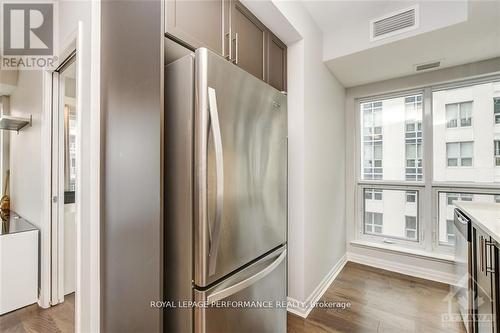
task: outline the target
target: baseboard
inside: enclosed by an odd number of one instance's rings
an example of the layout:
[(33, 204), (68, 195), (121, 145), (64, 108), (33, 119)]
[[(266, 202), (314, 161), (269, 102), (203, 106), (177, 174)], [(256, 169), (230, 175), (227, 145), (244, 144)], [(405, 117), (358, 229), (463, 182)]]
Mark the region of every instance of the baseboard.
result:
[(332, 268), (311, 294), (307, 298), (305, 302), (299, 301), (288, 296), (288, 302), (287, 311), (301, 317), (306, 318), (312, 310), (314, 306), (321, 298), (331, 284), (342, 270), (347, 261), (345, 254)]
[(455, 275), (451, 273), (447, 273), (431, 269), (419, 267), (382, 259), (372, 256), (368, 256), (349, 252), (347, 255), (347, 260), (353, 262), (386, 270), (395, 272), (406, 275), (452, 285), (456, 283)]

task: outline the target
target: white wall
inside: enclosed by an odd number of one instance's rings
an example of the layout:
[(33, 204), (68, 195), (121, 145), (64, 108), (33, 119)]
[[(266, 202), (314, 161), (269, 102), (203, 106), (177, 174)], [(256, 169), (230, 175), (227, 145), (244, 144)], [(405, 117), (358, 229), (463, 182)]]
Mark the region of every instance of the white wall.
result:
[(310, 300), (313, 293), (332, 269), (345, 255), (345, 217), (344, 213), (345, 161), (344, 104), (345, 90), (322, 62), (322, 34), (300, 2), (296, 1), (243, 1), (247, 7), (287, 44), (288, 68), (289, 186), (288, 282), (289, 296), (300, 301)]
[(11, 208), (23, 217), (41, 229), (42, 234), (45, 230), (42, 225), (42, 188), (41, 123), (46, 120), (43, 116), (43, 95), (42, 72), (33, 70), (19, 70), (18, 84), (16, 89), (11, 95), (10, 99), (11, 115), (15, 116), (26, 117), (33, 116), (32, 123), (32, 127), (27, 127), (17, 134), (11, 131), (10, 164)]

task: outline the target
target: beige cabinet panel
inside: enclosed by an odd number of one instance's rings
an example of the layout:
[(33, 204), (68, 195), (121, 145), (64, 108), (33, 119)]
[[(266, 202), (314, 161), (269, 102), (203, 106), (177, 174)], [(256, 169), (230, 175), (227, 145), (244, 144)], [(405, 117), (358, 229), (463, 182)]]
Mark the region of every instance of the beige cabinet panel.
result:
[(225, 47), (229, 38), (229, 1), (225, 0), (166, 0), (166, 32), (174, 37), (195, 48), (202, 47), (206, 47), (221, 55), (225, 55)]
[(266, 49), (265, 41), (266, 27), (256, 18), (242, 5), (237, 1), (232, 1), (231, 21), (233, 40), (233, 60), (237, 65), (258, 78), (264, 80), (265, 47)]

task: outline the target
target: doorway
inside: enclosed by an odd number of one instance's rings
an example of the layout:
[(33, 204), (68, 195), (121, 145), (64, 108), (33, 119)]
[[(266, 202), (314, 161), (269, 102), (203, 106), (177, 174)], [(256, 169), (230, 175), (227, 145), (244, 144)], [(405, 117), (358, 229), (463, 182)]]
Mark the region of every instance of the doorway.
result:
[(77, 58), (75, 49), (52, 74), (52, 140), (51, 144), (52, 160), (51, 195), (52, 200), (51, 211), (51, 306), (65, 302), (65, 298), (69, 298), (71, 304), (75, 304), (77, 261), (77, 240), (79, 201), (78, 189), (80, 184), (78, 162), (79, 158), (78, 149), (80, 140), (78, 126), (79, 112), (77, 105)]

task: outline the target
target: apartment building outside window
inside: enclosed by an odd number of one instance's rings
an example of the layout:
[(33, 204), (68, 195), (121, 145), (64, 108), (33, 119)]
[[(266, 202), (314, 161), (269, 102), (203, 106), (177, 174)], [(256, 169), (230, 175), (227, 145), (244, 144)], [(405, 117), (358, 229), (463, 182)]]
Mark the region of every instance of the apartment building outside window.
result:
[(454, 142), (446, 144), (447, 148), (447, 167), (468, 167), (472, 166), (473, 162), (473, 142)]
[(472, 102), (467, 102), (449, 104), (446, 104), (446, 127), (449, 128), (466, 127), (472, 125)]
[[(360, 166), (357, 183), (358, 191), (357, 238), (382, 245), (393, 244), (425, 251), (451, 253), (455, 238), (453, 224), (454, 201), (500, 202), (500, 126), (492, 126), (491, 114), (495, 115), (495, 123), (500, 124), (500, 79), (470, 81), (433, 87), (426, 87), (419, 91), (402, 92), (359, 101), (358, 123), (360, 127), (358, 162)], [(373, 154), (372, 137), (375, 132), (374, 127), (378, 127), (377, 131), (378, 137), (380, 174), (376, 177), (372, 176)], [(384, 226), (374, 231), (374, 213)], [(494, 148), (494, 159), (490, 158), (492, 141)], [(378, 190), (380, 200), (376, 199), (373, 190)], [(377, 122), (372, 121), (376, 112)]]

